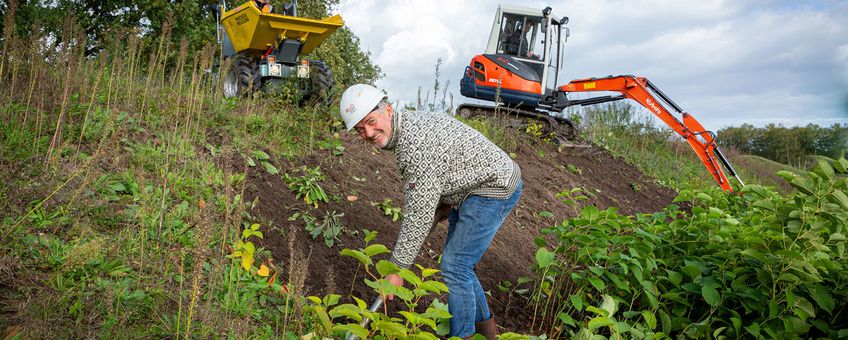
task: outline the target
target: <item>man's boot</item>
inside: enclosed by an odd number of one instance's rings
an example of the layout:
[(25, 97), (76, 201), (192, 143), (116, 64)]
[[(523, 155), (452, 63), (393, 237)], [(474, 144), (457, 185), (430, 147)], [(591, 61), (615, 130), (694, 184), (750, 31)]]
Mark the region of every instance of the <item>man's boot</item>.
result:
[(493, 315), (491, 318), (485, 321), (476, 323), (475, 324), (476, 333), (478, 333), (486, 337), (487, 340), (497, 340), (499, 332)]

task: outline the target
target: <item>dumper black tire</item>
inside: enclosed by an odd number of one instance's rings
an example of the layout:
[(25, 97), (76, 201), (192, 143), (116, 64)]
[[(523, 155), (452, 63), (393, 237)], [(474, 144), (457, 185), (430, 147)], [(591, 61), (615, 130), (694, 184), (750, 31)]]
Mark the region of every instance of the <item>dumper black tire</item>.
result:
[(229, 68), (223, 80), (223, 85), (224, 97), (229, 98), (246, 96), (254, 91), (259, 90), (261, 83), (261, 76), (259, 70), (258, 64), (255, 58), (239, 55), (232, 57), (233, 58)]
[(324, 62), (317, 60), (310, 60), (310, 78), (305, 87), (301, 102), (301, 105), (328, 105), (332, 103), (332, 90), (334, 83), (332, 71)]

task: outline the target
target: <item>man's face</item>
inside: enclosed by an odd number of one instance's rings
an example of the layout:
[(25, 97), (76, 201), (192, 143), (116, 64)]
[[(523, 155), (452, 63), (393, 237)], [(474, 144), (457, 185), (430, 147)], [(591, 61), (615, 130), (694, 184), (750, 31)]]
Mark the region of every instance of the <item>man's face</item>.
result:
[(384, 148), (387, 144), (392, 132), (392, 123), (393, 109), (387, 105), (385, 112), (378, 109), (371, 112), (362, 119), (354, 128), (362, 139), (380, 148)]

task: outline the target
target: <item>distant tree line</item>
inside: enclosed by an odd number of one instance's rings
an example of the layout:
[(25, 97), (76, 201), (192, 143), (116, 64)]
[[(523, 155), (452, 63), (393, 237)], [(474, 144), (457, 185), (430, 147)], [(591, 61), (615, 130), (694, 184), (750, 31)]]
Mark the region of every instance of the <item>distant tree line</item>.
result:
[(843, 157), (848, 149), (848, 124), (835, 124), (829, 127), (824, 127), (814, 124), (804, 126), (786, 127), (781, 125), (769, 124), (763, 127), (756, 127), (750, 124), (744, 124), (740, 126), (724, 128), (718, 131), (718, 142), (721, 146), (734, 148), (744, 153), (761, 156), (782, 163), (800, 167), (805, 163), (808, 155), (820, 155), (832, 158)]

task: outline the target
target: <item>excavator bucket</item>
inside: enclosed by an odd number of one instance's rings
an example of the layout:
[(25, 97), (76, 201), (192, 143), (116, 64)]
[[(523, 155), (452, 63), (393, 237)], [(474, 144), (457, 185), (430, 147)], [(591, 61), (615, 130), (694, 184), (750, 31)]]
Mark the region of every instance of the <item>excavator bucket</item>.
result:
[(284, 38), (299, 40), (304, 44), (300, 54), (307, 54), (322, 43), (329, 35), (344, 24), (340, 14), (320, 20), (309, 19), (270, 13), (263, 13), (255, 6), (250, 1), (242, 5), (224, 13), (221, 19), (223, 25), (231, 41), (236, 52), (251, 55), (263, 54), (268, 48)]

